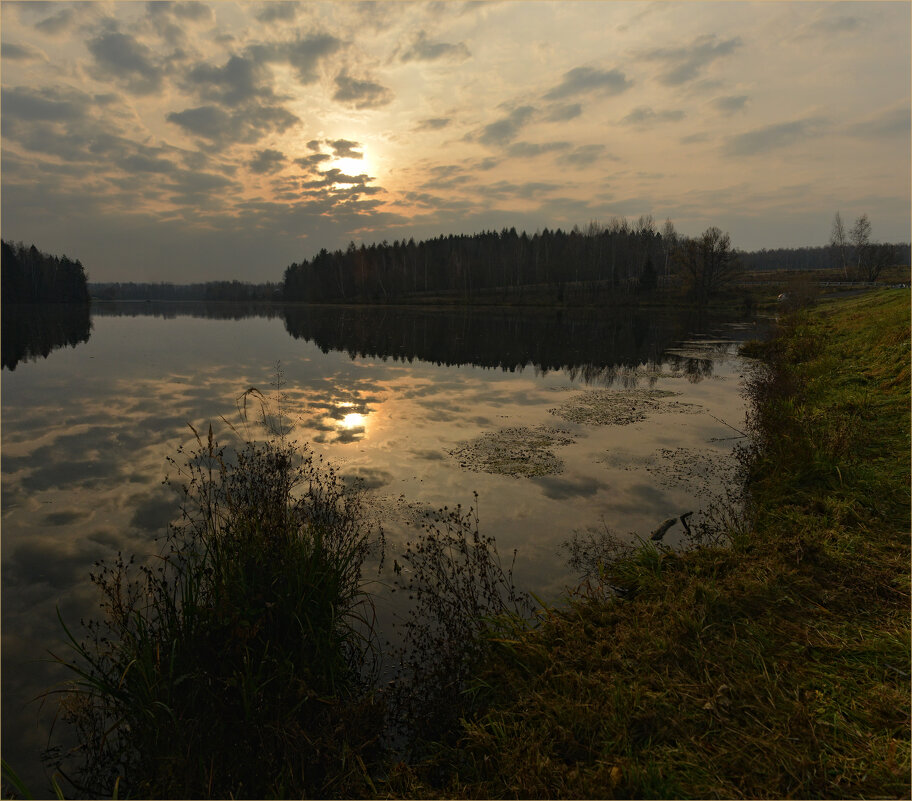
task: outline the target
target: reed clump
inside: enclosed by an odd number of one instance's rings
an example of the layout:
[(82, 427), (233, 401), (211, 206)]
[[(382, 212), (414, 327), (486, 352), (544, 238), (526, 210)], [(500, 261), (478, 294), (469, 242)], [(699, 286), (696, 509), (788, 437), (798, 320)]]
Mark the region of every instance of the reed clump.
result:
[(74, 727), (80, 747), (59, 767), (78, 792), (93, 797), (118, 793), (141, 797), (216, 797), (361, 796), (373, 794), (367, 766), (378, 751), (385, 709), (373, 690), (379, 663), (371, 600), (361, 570), (370, 549), (382, 548), (382, 530), (369, 522), (360, 493), (348, 489), (332, 469), (280, 438), (245, 444), (234, 452), (218, 445), (210, 429), (207, 439), (200, 437), (182, 465), (175, 464), (184, 502), (180, 522), (171, 527), (161, 552), (152, 565), (119, 556), (111, 563), (100, 562), (91, 578), (101, 592), (103, 616), (87, 624), (88, 635), (80, 641), (66, 629), (76, 657), (67, 663), (76, 674), (63, 702), (64, 718)]

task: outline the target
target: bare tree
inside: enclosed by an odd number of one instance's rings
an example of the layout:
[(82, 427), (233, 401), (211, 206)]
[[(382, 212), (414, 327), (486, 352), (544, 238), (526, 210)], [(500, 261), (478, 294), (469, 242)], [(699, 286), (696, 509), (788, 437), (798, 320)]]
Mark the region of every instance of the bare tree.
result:
[(691, 293), (700, 300), (704, 300), (730, 282), (739, 269), (736, 252), (732, 248), (729, 235), (716, 227), (710, 227), (698, 238), (684, 238), (675, 254), (675, 260), (679, 263), (690, 286)]
[(833, 248), (839, 256), (843, 269), (845, 278), (848, 279), (847, 254), (848, 241), (844, 225), (839, 210), (835, 215), (831, 234), (830, 243)]
[(867, 215), (863, 213), (856, 221), (850, 232), (850, 241), (854, 249), (854, 253), (856, 261), (856, 275), (860, 280), (866, 273), (867, 263), (871, 256), (871, 224)]

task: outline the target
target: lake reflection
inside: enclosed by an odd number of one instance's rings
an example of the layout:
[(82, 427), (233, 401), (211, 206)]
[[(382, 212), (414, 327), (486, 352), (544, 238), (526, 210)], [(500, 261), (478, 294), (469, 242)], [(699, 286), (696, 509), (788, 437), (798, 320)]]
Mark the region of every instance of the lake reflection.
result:
[[(211, 422), (217, 433), (228, 430), (221, 417), (238, 424), (237, 398), (251, 386), (268, 392), (281, 363), (284, 412), (294, 424), (293, 436), (333, 462), (348, 480), (360, 479), (372, 494), (371, 506), (382, 514), (392, 550), (409, 537), (406, 522), (427, 508), (471, 504), (477, 491), (483, 533), (495, 535), (502, 554), (518, 549), (517, 580), (522, 587), (553, 599), (576, 580), (558, 546), (575, 531), (607, 521), (616, 531), (646, 534), (664, 519), (700, 506), (700, 496), (718, 490), (718, 482), (702, 467), (725, 461), (735, 433), (719, 419), (739, 428), (744, 414), (733, 342), (758, 335), (756, 322), (628, 311), (443, 310), (335, 307), (240, 307), (230, 304), (97, 304), (75, 336), (35, 334), (39, 326), (15, 325), (11, 339), (23, 333), (51, 346), (9, 342), (10, 352), (20, 354), (2, 374), (2, 484), (3, 754), (35, 788), (46, 786), (36, 756), (45, 743), (52, 710), (25, 703), (63, 677), (40, 660), (61, 641), (55, 606), (71, 624), (92, 613), (97, 602), (87, 577), (94, 561), (120, 550), (148, 557), (178, 506), (175, 492), (161, 484), (171, 455)], [(505, 431), (559, 430), (561, 444), (551, 447), (562, 471), (527, 477), (478, 471), (459, 457), (473, 441)], [(676, 404), (656, 405), (645, 417), (621, 426), (578, 422), (554, 414), (582, 393), (605, 387), (670, 391)], [(4, 312), (4, 363), (7, 367), (7, 318)], [(695, 468), (682, 472), (674, 466), (683, 461)]]

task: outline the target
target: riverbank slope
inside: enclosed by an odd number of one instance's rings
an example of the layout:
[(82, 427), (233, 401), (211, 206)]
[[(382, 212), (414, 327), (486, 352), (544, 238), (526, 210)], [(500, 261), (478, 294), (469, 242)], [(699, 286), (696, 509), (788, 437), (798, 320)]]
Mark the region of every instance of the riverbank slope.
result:
[(750, 381), (752, 446), (744, 455), (748, 492), (746, 514), (729, 533), (729, 545), (676, 553), (648, 545), (604, 566), (600, 585), (582, 588), (565, 608), (546, 609), (540, 627), (500, 637), (474, 684), (475, 712), (466, 716), (458, 740), (437, 747), (423, 764), (394, 771), (386, 790), (392, 795), (471, 797), (909, 797), (909, 745), (910, 319), (907, 293), (884, 291), (799, 311), (782, 320), (776, 340), (753, 349), (762, 359)]

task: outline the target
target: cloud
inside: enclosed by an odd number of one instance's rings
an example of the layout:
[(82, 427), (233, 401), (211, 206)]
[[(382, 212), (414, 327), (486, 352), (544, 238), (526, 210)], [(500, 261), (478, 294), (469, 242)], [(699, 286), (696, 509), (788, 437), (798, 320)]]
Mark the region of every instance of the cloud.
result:
[(549, 121), (568, 121), (582, 115), (582, 106), (578, 103), (574, 104), (570, 104), (555, 106), (545, 115), (545, 119)]
[(456, 44), (438, 42), (430, 42), (427, 38), (424, 30), (418, 33), (410, 47), (399, 55), (399, 60), (404, 63), (412, 61), (432, 61), (444, 58), (461, 61), (469, 57), (471, 53), (463, 41)]
[(279, 22), (291, 22), (296, 18), (298, 11), (297, 3), (280, 1), (281, 2), (266, 2), (254, 7), (259, 9), (254, 15), (256, 19), (264, 23)]
[(363, 158), (363, 152), (354, 149), (363, 147), (360, 143), (354, 141), (343, 139), (325, 140), (325, 143), (329, 145), (333, 150), (333, 156), (337, 158), (351, 158), (358, 159)]
[(122, 82), (132, 91), (138, 94), (149, 94), (158, 90), (162, 86), (163, 69), (155, 63), (154, 55), (150, 49), (130, 35), (113, 31), (104, 33), (90, 40), (86, 45), (94, 58), (97, 72), (104, 77)]
[(302, 167), (309, 172), (315, 172), (319, 164), (332, 158), (332, 155), (321, 153), (316, 153), (305, 157), (301, 157), (294, 160), (294, 163)]
[(224, 176), (206, 172), (179, 170), (171, 176), (168, 186), (175, 194), (170, 197), (171, 202), (176, 204), (202, 207), (220, 205), (221, 199), (228, 190), (240, 190), (240, 185)]
[(35, 24), (35, 28), (45, 34), (55, 36), (67, 32), (75, 19), (75, 8), (65, 8)]
[(815, 134), (821, 120), (817, 118), (808, 118), (800, 120), (764, 126), (744, 133), (728, 137), (724, 150), (725, 154), (731, 156), (750, 156), (789, 146)]
[(487, 145), (506, 145), (515, 138), (519, 131), (536, 110), (530, 106), (520, 106), (505, 117), (484, 127), (477, 136), (478, 141)]
[(661, 83), (671, 86), (681, 85), (697, 78), (705, 68), (713, 62), (730, 54), (743, 44), (739, 36), (719, 41), (715, 34), (697, 37), (690, 46), (671, 48), (657, 48), (643, 53), (643, 58), (650, 61), (657, 61), (664, 64), (664, 71), (658, 76)]
[(352, 78), (344, 70), (335, 77), (336, 91), (333, 95), (333, 100), (350, 105), (359, 110), (378, 107), (389, 104), (393, 98), (393, 93), (387, 88), (371, 80), (360, 80)]
[(738, 96), (727, 96), (715, 98), (712, 102), (713, 107), (724, 114), (731, 114), (744, 109), (749, 98), (745, 95)]
[(28, 44), (18, 44), (7, 42), (3, 42), (0, 46), (0, 52), (5, 59), (25, 61), (32, 60), (48, 60), (46, 54), (38, 48)]
[(247, 163), (251, 171), (258, 174), (267, 174), (276, 172), (281, 170), (286, 160), (284, 154), (279, 151), (271, 149), (267, 149), (257, 151), (255, 157)]
[(64, 122), (83, 118), (86, 114), (88, 95), (70, 90), (67, 94), (55, 89), (32, 89), (25, 87), (17, 87), (9, 89), (4, 89), (0, 97), (2, 104), (2, 114), (5, 118), (8, 115), (15, 120), (53, 122)]
[(451, 123), (451, 118), (428, 118), (421, 121), (415, 126), (414, 130), (418, 131), (433, 130), (439, 130), (447, 126)]
[(282, 133), (300, 120), (281, 106), (249, 106), (240, 111), (229, 113), (215, 106), (206, 105), (168, 114), (166, 119), (193, 135), (218, 143), (236, 142), (252, 143), (272, 132)]
[(287, 63), (294, 69), (298, 79), (303, 85), (315, 82), (319, 77), (318, 67), (322, 59), (338, 51), (343, 45), (342, 41), (334, 36), (324, 33), (316, 33), (305, 37), (287, 42), (259, 43), (250, 45), (245, 51), (245, 55), (257, 63)]
[(866, 25), (866, 20), (855, 16), (849, 16), (831, 12), (831, 8), (838, 10), (838, 6), (834, 5), (825, 9), (817, 20), (804, 26), (798, 38), (808, 38), (818, 36), (831, 36), (850, 33), (859, 33)]
[(272, 99), (273, 95), (271, 88), (264, 85), (265, 71), (263, 67), (251, 59), (232, 55), (223, 67), (217, 67), (206, 64), (198, 64), (190, 70), (184, 82), (185, 87), (192, 87), (204, 99), (230, 106), (234, 106), (257, 97)]
[(906, 105), (884, 111), (859, 122), (849, 125), (845, 131), (852, 136), (871, 137), (909, 136), (910, 130), (910, 116), (912, 112), (910, 106)]
[(650, 107), (637, 107), (621, 120), (621, 124), (639, 127), (644, 127), (658, 123), (678, 121), (685, 117), (685, 112), (681, 110), (668, 110), (656, 112)]
[(367, 182), (375, 179), (363, 173), (356, 176), (344, 174), (339, 168), (333, 168), (319, 173), (320, 178), (317, 180), (302, 182), (301, 186), (306, 189), (310, 189), (328, 187), (338, 184), (365, 186)]
[(565, 150), (572, 146), (570, 143), (565, 141), (556, 141), (539, 144), (526, 142), (518, 142), (511, 145), (507, 151), (510, 156), (527, 158), (537, 156), (541, 154), (558, 150)]
[[(603, 156), (605, 150), (605, 146), (600, 144), (591, 144), (577, 147), (574, 151), (561, 157), (558, 161), (577, 167), (586, 167), (598, 160)], [(617, 157), (608, 157), (615, 161)]]
[(561, 99), (583, 93), (600, 92), (612, 95), (621, 93), (629, 88), (632, 84), (620, 70), (614, 69), (605, 71), (586, 67), (577, 67), (565, 73), (562, 82), (546, 93), (543, 98), (550, 100)]

